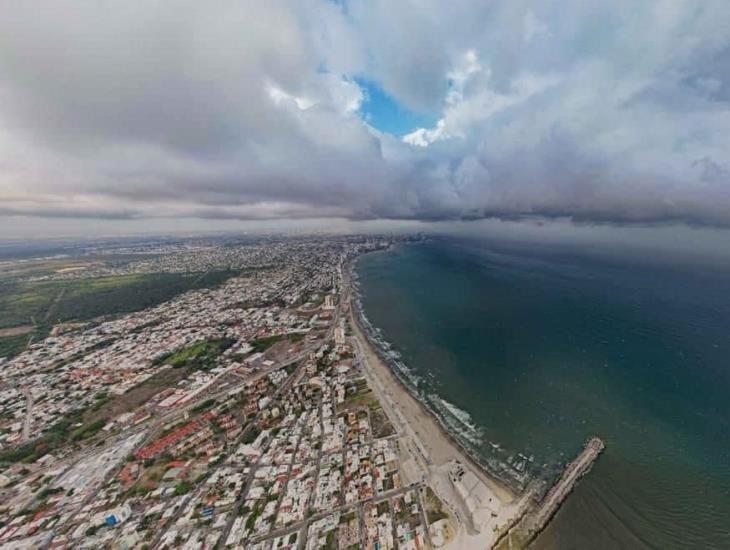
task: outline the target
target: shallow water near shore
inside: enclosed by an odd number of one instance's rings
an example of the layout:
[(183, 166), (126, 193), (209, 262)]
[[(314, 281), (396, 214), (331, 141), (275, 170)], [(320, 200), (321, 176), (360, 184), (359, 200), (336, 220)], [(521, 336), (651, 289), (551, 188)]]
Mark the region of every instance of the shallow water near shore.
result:
[(526, 475), (550, 479), (581, 447), (588, 435), (601, 435), (608, 448), (535, 544), (535, 548), (730, 548), (730, 271), (725, 268), (653, 264), (644, 258), (601, 255), (582, 251), (470, 240), (439, 239), (360, 257), (356, 265), (365, 314), (409, 370), (408, 374), (443, 419), (480, 456), (517, 481)]

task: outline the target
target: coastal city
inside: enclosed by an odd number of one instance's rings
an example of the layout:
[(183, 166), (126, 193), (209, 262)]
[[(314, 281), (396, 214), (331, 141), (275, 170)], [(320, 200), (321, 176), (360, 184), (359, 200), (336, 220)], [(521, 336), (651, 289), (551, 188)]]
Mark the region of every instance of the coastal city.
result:
[(262, 243), (148, 250), (127, 262), (88, 262), (31, 277), (43, 281), (97, 280), (111, 276), (152, 273), (203, 273), (222, 268), (234, 274), (216, 286), (191, 290), (145, 309), (83, 322), (58, 322), (44, 339), (33, 342), (14, 357), (0, 359), (0, 548), (246, 548), (257, 549), (489, 547), (526, 512), (533, 498), (529, 491), (519, 495), (488, 476), (395, 379), (365, 335), (350, 265), (358, 255), (391, 247), (394, 238), (355, 237), (282, 240)]
[(730, 550), (730, 0), (456, 0), (239, 0), (217, 1), (0, 0), (0, 550)]

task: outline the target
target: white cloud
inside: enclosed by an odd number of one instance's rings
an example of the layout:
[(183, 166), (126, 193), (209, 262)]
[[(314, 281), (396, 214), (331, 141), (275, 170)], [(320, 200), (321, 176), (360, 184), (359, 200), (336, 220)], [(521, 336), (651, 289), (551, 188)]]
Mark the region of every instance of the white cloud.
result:
[(536, 17), (533, 11), (528, 9), (528, 10), (524, 17), (524, 41), (528, 43), (537, 38), (548, 33), (548, 26), (545, 24)]
[[(28, 2), (7, 3), (0, 12), (0, 215), (132, 217), (189, 216), (254, 218), (320, 216), (436, 218), (533, 213), (597, 220), (648, 221), (671, 219), (730, 225), (730, 5), (721, 0), (625, 3), (608, 1), (524, 2), (408, 0), (351, 0), (346, 6), (323, 0), (224, 0), (212, 6), (189, 0), (171, 7), (159, 0), (103, 4), (90, 0), (53, 0), (40, 9)], [(361, 77), (377, 83), (403, 107), (438, 118), (433, 127), (418, 128), (401, 140), (378, 130), (362, 119), (364, 95), (356, 80)]]
[(341, 113), (346, 114), (357, 113), (360, 109), (364, 100), (364, 93), (357, 83), (349, 79), (331, 74), (328, 77), (328, 89), (331, 102)]
[(435, 141), (444, 138), (445, 119), (442, 118), (438, 120), (435, 126), (431, 129), (419, 128), (410, 133), (403, 136), (402, 140), (408, 144), (421, 147), (426, 147)]
[(425, 147), (439, 140), (458, 138), (466, 139), (473, 131), (480, 131), (474, 127), (504, 110), (529, 100), (533, 95), (541, 93), (558, 82), (557, 78), (551, 76), (521, 75), (515, 79), (508, 91), (504, 93), (493, 90), (490, 86), (490, 71), (482, 66), (474, 50), (469, 50), (463, 56), (458, 66), (448, 72), (449, 89), (445, 97), (443, 117), (439, 119), (432, 129), (420, 128), (403, 137), (404, 142), (415, 146)]
[(281, 89), (274, 85), (271, 84), (267, 86), (267, 92), (272, 101), (278, 106), (280, 106), (289, 102), (293, 102), (301, 111), (309, 108), (315, 104), (315, 102), (305, 97), (299, 97), (289, 94)]

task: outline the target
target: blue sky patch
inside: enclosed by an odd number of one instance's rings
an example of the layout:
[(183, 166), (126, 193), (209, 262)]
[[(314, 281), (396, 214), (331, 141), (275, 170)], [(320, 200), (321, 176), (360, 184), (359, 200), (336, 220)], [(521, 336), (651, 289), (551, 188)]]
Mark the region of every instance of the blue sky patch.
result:
[(401, 137), (421, 127), (431, 127), (435, 125), (439, 117), (433, 114), (416, 113), (407, 109), (401, 105), (392, 97), (386, 93), (373, 81), (357, 78), (356, 83), (365, 91), (365, 99), (361, 107), (362, 118), (369, 124), (379, 130), (396, 136)]

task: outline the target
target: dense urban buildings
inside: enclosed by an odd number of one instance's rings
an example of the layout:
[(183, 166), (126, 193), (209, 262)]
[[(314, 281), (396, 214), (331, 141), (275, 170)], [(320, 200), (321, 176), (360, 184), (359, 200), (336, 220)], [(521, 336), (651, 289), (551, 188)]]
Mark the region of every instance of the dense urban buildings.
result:
[(83, 281), (90, 285), (118, 275), (231, 270), (231, 277), (214, 287), (192, 290), (135, 312), (55, 325), (47, 337), (30, 343), (24, 351), (2, 360), (0, 395), (0, 443), (2, 447), (0, 548), (422, 548), (443, 546), (455, 532), (446, 507), (421, 476), (403, 470), (404, 439), (363, 375), (363, 356), (352, 338), (347, 263), (358, 254), (389, 246), (390, 239), (356, 237), (276, 240), (238, 245), (160, 246), (140, 250), (116, 249), (105, 252), (135, 258), (119, 262), (92, 262), (27, 276), (34, 281)]

